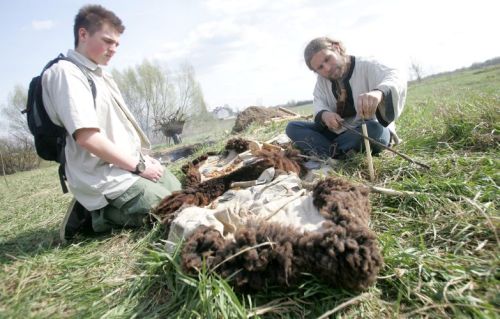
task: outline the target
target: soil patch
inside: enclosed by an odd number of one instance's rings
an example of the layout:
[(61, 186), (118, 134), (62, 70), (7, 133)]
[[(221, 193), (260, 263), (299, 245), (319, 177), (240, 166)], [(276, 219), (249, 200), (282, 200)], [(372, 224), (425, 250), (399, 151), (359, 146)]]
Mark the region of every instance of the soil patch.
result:
[(264, 124), (264, 122), (272, 119), (273, 118), (277, 118), (291, 116), (277, 107), (266, 107), (250, 106), (243, 111), (238, 115), (232, 130), (232, 134), (241, 132), (253, 123)]

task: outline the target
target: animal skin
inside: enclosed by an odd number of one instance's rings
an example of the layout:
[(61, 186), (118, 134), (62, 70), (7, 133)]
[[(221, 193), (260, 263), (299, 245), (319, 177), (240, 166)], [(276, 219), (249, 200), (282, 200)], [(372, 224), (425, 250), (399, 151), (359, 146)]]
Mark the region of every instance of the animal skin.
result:
[(256, 153), (257, 160), (252, 164), (240, 168), (226, 175), (214, 178), (198, 184), (194, 183), (199, 179), (199, 173), (195, 169), (201, 162), (196, 160), (192, 162), (192, 166), (187, 166), (185, 170), (193, 175), (185, 179), (188, 181), (195, 181), (183, 190), (174, 192), (170, 195), (161, 200), (157, 207), (153, 210), (153, 214), (159, 218), (166, 227), (168, 233), (171, 221), (175, 218), (175, 214), (181, 207), (194, 205), (202, 207), (207, 205), (230, 189), (231, 183), (237, 181), (249, 181), (256, 180), (265, 169), (272, 167), (285, 172), (293, 172), (301, 175), (305, 173), (305, 169), (298, 154), (298, 151), (292, 150), (288, 150), (284, 152), (279, 152), (271, 150), (262, 150)]
[(192, 187), (198, 185), (201, 181), (201, 175), (199, 171), (199, 167), (201, 163), (202, 163), (208, 158), (208, 154), (204, 154), (195, 159), (191, 162), (189, 162), (181, 167), (181, 170), (185, 175), (184, 187), (187, 188)]
[[(340, 179), (328, 178), (317, 183), (312, 193), (314, 205), (325, 219), (322, 231), (308, 232), (303, 233), (293, 227), (263, 221), (251, 220), (244, 226), (236, 230), (232, 239), (225, 239), (217, 230), (201, 225), (186, 241), (181, 252), (182, 266), (186, 273), (195, 274), (204, 267), (217, 273), (232, 283), (238, 291), (252, 291), (259, 290), (271, 285), (290, 287), (299, 281), (302, 273), (311, 273), (332, 286), (355, 290), (365, 289), (374, 283), (383, 261), (377, 242), (376, 234), (369, 228), (371, 206), (368, 198), (369, 188), (357, 186)], [(293, 172), (301, 176), (306, 172), (301, 158), (296, 150), (277, 151), (273, 150), (261, 150), (256, 154), (258, 160), (227, 175), (199, 183), (197, 167), (204, 159), (200, 157), (187, 165), (182, 171), (193, 176), (187, 178), (191, 183), (186, 189), (176, 192), (162, 200), (154, 212), (161, 220), (168, 232), (169, 226), (179, 209), (187, 205), (206, 206), (229, 189), (232, 182), (256, 180), (265, 169), (273, 166), (278, 171)]]
[[(368, 192), (363, 188), (353, 186), (344, 181), (328, 179), (317, 184), (314, 191), (320, 197), (314, 197), (314, 202), (325, 203), (317, 208), (328, 220), (323, 223), (324, 231), (302, 233), (290, 226), (284, 226), (274, 223), (251, 221), (234, 233), (234, 239), (224, 239), (219, 232), (209, 227), (201, 226), (187, 240), (182, 251), (182, 267), (187, 273), (194, 274), (201, 269), (204, 262), (206, 268), (214, 271), (231, 282), (239, 291), (253, 291), (276, 285), (286, 288), (298, 283), (302, 273), (311, 273), (332, 286), (353, 290), (363, 290), (374, 283), (383, 261), (377, 242), (375, 233), (369, 229), (365, 217), (358, 218), (357, 213), (362, 208), (369, 207), (367, 198)], [(342, 201), (332, 205), (328, 198), (351, 200), (348, 209)], [(340, 189), (333, 187), (328, 189), (324, 186), (340, 185)], [(360, 206), (352, 206), (356, 199), (360, 202)], [(369, 212), (364, 212), (362, 216), (369, 216)]]

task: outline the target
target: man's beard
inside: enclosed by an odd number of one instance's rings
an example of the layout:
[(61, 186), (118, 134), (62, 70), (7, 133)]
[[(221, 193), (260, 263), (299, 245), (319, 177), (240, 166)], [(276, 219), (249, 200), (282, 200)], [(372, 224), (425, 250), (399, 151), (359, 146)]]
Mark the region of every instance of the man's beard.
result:
[(333, 80), (337, 80), (341, 78), (342, 78), (344, 72), (343, 69), (344, 69), (343, 66), (345, 65), (336, 65), (333, 71), (330, 73), (329, 78)]
[(347, 66), (346, 57), (342, 57), (342, 60), (339, 60), (332, 72), (330, 73), (329, 78), (332, 80), (338, 80), (344, 77), (347, 71)]

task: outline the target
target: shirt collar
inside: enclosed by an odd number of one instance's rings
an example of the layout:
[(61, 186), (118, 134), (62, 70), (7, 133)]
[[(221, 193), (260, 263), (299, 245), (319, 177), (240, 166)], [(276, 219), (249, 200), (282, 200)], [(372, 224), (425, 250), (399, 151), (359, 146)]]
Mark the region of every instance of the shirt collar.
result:
[(98, 74), (102, 74), (102, 68), (83, 55), (76, 51), (71, 49), (69, 49), (67, 55), (67, 57), (71, 59), (90, 70)]

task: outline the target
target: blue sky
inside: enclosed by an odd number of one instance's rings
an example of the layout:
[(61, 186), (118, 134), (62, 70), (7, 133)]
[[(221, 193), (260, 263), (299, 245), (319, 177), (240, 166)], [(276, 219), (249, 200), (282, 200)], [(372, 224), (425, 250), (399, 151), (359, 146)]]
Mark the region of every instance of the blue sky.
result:
[[(412, 59), (420, 64), (426, 74), (452, 70), (500, 55), (500, 42), (498, 38), (500, 5), (498, 1), (478, 0), (474, 1), (428, 0), (409, 1), (397, 0), (352, 0), (348, 1), (326, 0), (251, 0), (161, 1), (157, 0), (129, 1), (108, 0), (96, 2), (115, 12), (124, 22), (126, 29), (121, 39), (121, 46), (108, 67), (119, 69), (139, 64), (145, 59), (157, 59), (174, 70), (187, 61), (194, 66), (209, 109), (225, 104), (240, 109), (252, 105), (273, 105), (293, 100), (311, 99), (316, 76), (305, 67), (302, 56), (305, 45), (314, 37), (327, 35), (342, 39), (346, 45), (348, 53), (356, 55), (374, 55), (395, 61), (407, 69)], [(18, 83), (26, 87), (32, 76), (39, 72), (44, 64), (59, 53), (73, 47), (72, 25), (74, 17), (80, 7), (89, 2), (74, 0), (0, 0), (0, 36), (2, 45), (0, 53), (0, 105), (5, 105), (8, 95)]]

